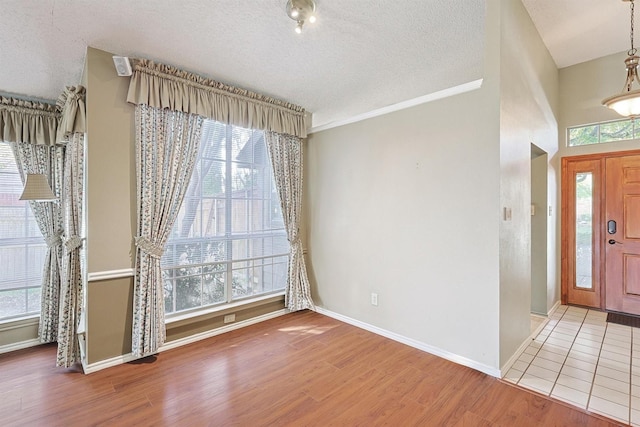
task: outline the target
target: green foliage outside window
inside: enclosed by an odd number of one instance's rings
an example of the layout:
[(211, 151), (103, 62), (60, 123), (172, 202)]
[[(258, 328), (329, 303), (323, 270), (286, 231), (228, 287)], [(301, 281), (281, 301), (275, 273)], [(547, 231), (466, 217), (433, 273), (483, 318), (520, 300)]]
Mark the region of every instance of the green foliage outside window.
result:
[(640, 122), (636, 119), (625, 119), (621, 120), (568, 128), (568, 146), (578, 146), (595, 144), (609, 142), (630, 140), (640, 138)]

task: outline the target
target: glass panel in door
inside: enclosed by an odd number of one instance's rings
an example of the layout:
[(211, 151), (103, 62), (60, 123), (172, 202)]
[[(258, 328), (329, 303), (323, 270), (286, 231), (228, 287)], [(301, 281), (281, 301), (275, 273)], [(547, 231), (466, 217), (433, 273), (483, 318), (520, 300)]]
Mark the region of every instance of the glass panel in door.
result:
[(575, 176), (575, 192), (576, 198), (575, 202), (576, 234), (575, 262), (576, 276), (576, 280), (575, 287), (582, 289), (592, 289), (594, 285), (593, 276), (593, 186), (593, 175), (590, 171), (583, 173), (577, 173)]

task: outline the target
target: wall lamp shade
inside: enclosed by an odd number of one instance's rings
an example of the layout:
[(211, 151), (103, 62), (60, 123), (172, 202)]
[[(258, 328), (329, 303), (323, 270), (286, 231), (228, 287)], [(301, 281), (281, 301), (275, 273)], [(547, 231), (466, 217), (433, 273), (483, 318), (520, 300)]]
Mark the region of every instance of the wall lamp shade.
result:
[(633, 85), (636, 83), (640, 84), (640, 80), (638, 76), (638, 66), (640, 62), (640, 57), (636, 56), (637, 51), (634, 47), (634, 0), (622, 0), (630, 3), (630, 9), (631, 21), (630, 32), (631, 48), (627, 53), (628, 57), (625, 59), (625, 63), (627, 74), (626, 81), (622, 93), (603, 99), (602, 104), (607, 107), (614, 110), (619, 114), (623, 116), (632, 117), (640, 116), (640, 89), (633, 90)]
[(19, 200), (52, 201), (57, 199), (48, 183), (47, 178), (44, 174), (26, 174), (26, 180), (22, 195), (19, 198)]

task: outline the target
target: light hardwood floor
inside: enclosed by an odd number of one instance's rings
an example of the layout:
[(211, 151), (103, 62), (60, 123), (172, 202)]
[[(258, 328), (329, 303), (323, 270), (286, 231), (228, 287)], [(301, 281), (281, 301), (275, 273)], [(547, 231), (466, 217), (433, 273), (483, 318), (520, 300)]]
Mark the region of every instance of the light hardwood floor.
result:
[(290, 314), (163, 353), (157, 356), (86, 375), (74, 370), (55, 368), (55, 347), (49, 344), (0, 356), (0, 425), (86, 426), (91, 425), (141, 426), (152, 425), (193, 426), (375, 426), (602, 426), (617, 425), (597, 416), (521, 389), (481, 373), (313, 312), (305, 311)]

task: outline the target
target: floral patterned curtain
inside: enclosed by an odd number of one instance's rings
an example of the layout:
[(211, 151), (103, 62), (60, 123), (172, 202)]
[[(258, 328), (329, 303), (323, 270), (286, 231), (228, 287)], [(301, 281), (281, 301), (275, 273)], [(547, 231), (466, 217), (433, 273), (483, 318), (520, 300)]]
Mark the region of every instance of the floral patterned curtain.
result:
[(136, 106), (136, 156), (138, 219), (138, 229), (136, 239), (136, 270), (134, 286), (134, 303), (132, 345), (132, 352), (137, 358), (154, 353), (164, 342), (166, 335), (164, 316), (164, 301), (162, 272), (160, 262), (165, 246), (191, 178), (198, 152), (203, 121), (201, 116), (140, 104)]
[(58, 107), (61, 111), (61, 119), (58, 128), (57, 141), (65, 145), (63, 188), (61, 201), (63, 214), (64, 239), (62, 265), (62, 273), (58, 322), (58, 335), (57, 366), (69, 367), (82, 360), (77, 336), (84, 300), (84, 277), (83, 234), (84, 173), (85, 91), (83, 87), (67, 87), (58, 101)]
[[(47, 243), (47, 248), (43, 270), (42, 281), (41, 308), (39, 330), (39, 338), (42, 343), (53, 342), (57, 340), (62, 257), (62, 247), (63, 225), (60, 201), (46, 202), (30, 201), (30, 206), (34, 214), (37, 224)], [(54, 193), (58, 198), (62, 195), (64, 166), (64, 147), (60, 146), (38, 145), (20, 142), (16, 142), (12, 145), (23, 184), (26, 178), (26, 174), (45, 174)]]
[(84, 177), (84, 133), (75, 133), (65, 147), (64, 196), (62, 200), (63, 206), (63, 219), (65, 234), (62, 262), (62, 277), (60, 289), (60, 310), (58, 318), (58, 351), (56, 364), (67, 368), (80, 361), (80, 350), (77, 335), (80, 324), (80, 316), (83, 307), (84, 261), (82, 254), (82, 244), (84, 239), (80, 237), (83, 230), (82, 223), (83, 219), (82, 212), (84, 193), (83, 187)]
[(307, 309), (315, 309), (311, 296), (310, 289), (299, 232), (302, 209), (303, 169), (303, 156), (301, 139), (295, 136), (270, 132), (265, 132), (267, 145), (271, 158), (276, 184), (281, 202), (283, 217), (291, 250), (289, 257), (288, 277), (285, 295), (285, 305), (291, 311)]
[(65, 147), (65, 168), (63, 180), (63, 196), (61, 202), (63, 206), (63, 226), (65, 231), (62, 262), (62, 277), (61, 282), (57, 340), (58, 344), (57, 357), (57, 366), (69, 367), (76, 363), (81, 362), (79, 345), (77, 335), (83, 305), (84, 277), (84, 258), (82, 254), (82, 247), (84, 239), (80, 237), (83, 230), (82, 222), (83, 218), (82, 209), (84, 196), (83, 192), (84, 134), (75, 133)]

